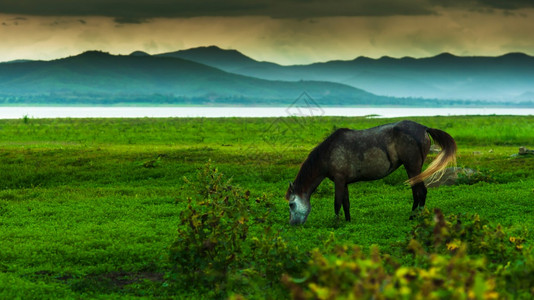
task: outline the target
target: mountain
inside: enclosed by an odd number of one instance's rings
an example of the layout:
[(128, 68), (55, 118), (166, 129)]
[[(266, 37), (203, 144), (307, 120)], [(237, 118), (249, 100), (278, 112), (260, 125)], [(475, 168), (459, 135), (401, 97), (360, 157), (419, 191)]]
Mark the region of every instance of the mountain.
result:
[(402, 100), (376, 96), (359, 89), (338, 83), (311, 81), (299, 81), (291, 82), (260, 79), (229, 73), (200, 63), (178, 58), (162, 56), (152, 56), (138, 52), (124, 57), (96, 51), (89, 51), (79, 55), (51, 61), (35, 61), (5, 64), (0, 64), (0, 103), (93, 104), (137, 103), (168, 104), (240, 104), (244, 105), (257, 104), (289, 104), (305, 91), (316, 100), (330, 104), (357, 104), (398, 102)]
[(170, 53), (160, 54), (164, 56), (182, 58), (208, 65), (233, 73), (270, 80), (283, 80), (287, 81), (310, 80), (335, 82), (352, 86), (379, 95), (394, 97), (403, 97), (477, 100), (507, 102), (522, 99), (524, 94), (533, 90), (534, 74), (534, 57), (519, 53), (512, 53), (497, 57), (459, 57), (446, 52), (433, 57), (416, 59), (408, 57), (400, 58), (383, 57), (378, 59), (360, 57), (346, 61), (331, 61), (306, 65), (283, 66), (265, 62), (258, 62), (234, 50), (225, 50), (215, 47), (203, 47)]
[[(207, 65), (229, 72), (245, 75), (244, 73), (254, 73), (256, 69), (264, 72), (268, 70), (278, 70), (281, 66), (277, 64), (269, 62), (260, 62), (242, 54), (236, 50), (224, 50), (216, 46), (210, 46), (208, 47), (201, 47), (173, 52), (158, 54), (155, 56), (162, 57), (168, 57), (185, 59)], [(280, 80), (271, 76), (270, 80)]]
[[(528, 101), (533, 102), (534, 100), (534, 91), (527, 91), (529, 92), (526, 92), (517, 97), (516, 98), (517, 101), (521, 101), (526, 102)], [(533, 90), (534, 90), (534, 85), (532, 89)]]
[(305, 92), (322, 105), (393, 105), (397, 106), (492, 105), (534, 106), (534, 57), (519, 53), (513, 53), (497, 57), (460, 57), (445, 53), (434, 57), (417, 59), (408, 57), (400, 58), (383, 57), (379, 59), (361, 57), (347, 61), (332, 61), (307, 65), (283, 66), (267, 62), (259, 62), (234, 50), (224, 50), (217, 47), (202, 47), (192, 49), (154, 55), (139, 51), (126, 55), (114, 55), (97, 51), (89, 51), (75, 56), (49, 61), (30, 61), (22, 60), (0, 64), (0, 104), (114, 104), (123, 103), (140, 104), (289, 105)]
[(143, 51), (135, 51), (131, 53), (130, 56), (149, 56), (151, 55)]
[(3, 64), (18, 63), (30, 62), (33, 60), (22, 59), (18, 59), (20, 60), (14, 60), (5, 62), (1, 62), (0, 64)]

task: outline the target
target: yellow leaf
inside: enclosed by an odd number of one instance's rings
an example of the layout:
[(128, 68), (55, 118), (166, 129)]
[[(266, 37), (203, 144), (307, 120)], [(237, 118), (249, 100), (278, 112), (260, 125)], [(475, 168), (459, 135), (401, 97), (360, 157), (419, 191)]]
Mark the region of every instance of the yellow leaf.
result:
[(457, 241), (454, 241), (446, 244), (448, 250), (453, 251), (459, 248), (459, 244), (458, 246), (455, 242)]
[(322, 287), (314, 283), (310, 283), (309, 286), (310, 289), (316, 294), (318, 299), (328, 299), (330, 293), (328, 288), (324, 287)]
[(484, 299), (489, 300), (495, 299), (499, 299), (499, 294), (497, 292), (493, 291), (494, 292), (486, 292), (484, 296)]
[(400, 288), (400, 294), (404, 296), (407, 296), (411, 294), (411, 289), (409, 287), (405, 286), (404, 286)]
[(471, 289), (468, 293), (468, 299), (477, 299), (477, 298), (475, 294)]

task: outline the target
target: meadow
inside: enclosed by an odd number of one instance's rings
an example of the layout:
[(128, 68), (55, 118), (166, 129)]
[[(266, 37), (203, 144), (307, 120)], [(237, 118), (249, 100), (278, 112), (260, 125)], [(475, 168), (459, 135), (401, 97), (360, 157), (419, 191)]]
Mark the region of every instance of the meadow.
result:
[[(397, 261), (399, 265), (416, 266), (418, 260), (406, 254), (408, 237), (423, 220), (409, 220), (412, 199), (410, 188), (403, 183), (407, 178), (403, 167), (384, 179), (350, 185), (352, 222), (335, 219), (333, 205), (333, 184), (326, 179), (311, 198), (312, 212), (304, 226), (289, 226), (287, 202), (284, 197), (289, 182), (294, 179), (302, 162), (314, 147), (337, 128), (362, 129), (398, 120), (357, 117), (274, 118), (64, 119), (38, 119), (0, 120), (0, 299), (92, 298), (118, 299), (139, 297), (184, 298), (228, 297), (265, 298), (298, 298), (304, 295), (327, 298), (341, 292), (318, 288), (322, 272), (332, 263), (340, 268), (350, 259), (338, 253), (340, 248), (351, 254), (356, 244), (366, 256), (378, 252)], [(463, 117), (415, 117), (409, 119), (451, 133), (458, 145), (458, 166), (477, 170), (476, 175), (461, 177), (458, 184), (429, 189), (427, 203), (429, 211), (438, 208), (445, 214), (487, 220), (486, 228), (501, 228), (512, 245), (531, 256), (534, 236), (534, 155), (514, 156), (521, 145), (534, 149), (534, 116), (467, 116)], [(235, 255), (225, 256), (222, 263), (231, 261), (236, 267), (222, 275), (234, 276), (222, 283), (214, 279), (204, 286), (189, 284), (183, 265), (179, 265), (180, 241), (188, 237), (188, 222), (194, 219), (195, 200), (203, 189), (215, 183), (222, 185), (206, 195), (213, 198), (220, 191), (248, 201), (247, 214), (233, 217), (246, 226), (247, 236), (224, 251), (240, 250), (245, 254), (237, 267)], [(498, 298), (534, 298), (534, 292), (527, 289), (520, 294), (500, 292)], [(487, 293), (481, 296), (476, 293), (465, 298), (491, 299), (495, 294)], [(310, 259), (318, 261), (323, 257), (326, 263), (316, 270)], [(263, 258), (247, 254), (266, 247)], [(485, 292), (493, 289), (490, 278), (485, 278)], [(222, 218), (216, 223), (234, 224)], [(339, 261), (327, 259), (337, 253)], [(530, 257), (524, 264), (530, 266), (534, 260)], [(309, 284), (312, 277), (320, 278)]]

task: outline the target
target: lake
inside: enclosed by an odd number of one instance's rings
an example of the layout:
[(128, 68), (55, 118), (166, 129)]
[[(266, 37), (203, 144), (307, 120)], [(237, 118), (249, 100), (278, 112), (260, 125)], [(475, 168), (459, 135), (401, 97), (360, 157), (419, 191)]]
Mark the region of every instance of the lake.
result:
[(127, 118), (150, 117), (160, 118), (167, 117), (205, 117), (209, 118), (220, 117), (274, 117), (297, 116), (358, 116), (393, 117), (428, 116), (477, 115), (534, 115), (534, 108), (403, 108), (381, 107), (298, 107), (291, 107), (0, 107), (0, 119), (19, 119), (25, 116), (32, 118)]

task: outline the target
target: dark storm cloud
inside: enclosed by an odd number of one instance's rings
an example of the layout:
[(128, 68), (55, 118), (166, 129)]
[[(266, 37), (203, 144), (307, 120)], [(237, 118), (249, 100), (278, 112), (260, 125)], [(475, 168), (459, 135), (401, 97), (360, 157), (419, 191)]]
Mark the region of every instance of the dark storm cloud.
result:
[(534, 1), (530, 0), (460, 0), (462, 1), (454, 0), (428, 0), (433, 4), (442, 6), (447, 7), (456, 7), (474, 9), (474, 10), (481, 9), (507, 9), (511, 10), (525, 8), (530, 8), (534, 7)]
[(406, 15), (424, 15), (435, 14), (436, 7), (457, 7), (471, 9), (507, 9), (511, 10), (528, 7), (534, 7), (534, 1), (530, 0), (409, 0), (402, 1), (396, 0), (334, 0), (330, 1), (316, 0), (230, 0), (226, 1), (216, 0), (120, 0), (113, 1), (105, 0), (3, 0), (0, 3), (0, 13), (48, 16), (106, 16), (115, 18), (116, 22), (123, 23), (141, 23), (151, 18), (164, 17), (192, 17), (215, 16), (267, 16), (277, 18), (299, 18), (345, 16), (383, 16)]
[(3, 26), (9, 26), (13, 25), (14, 26), (18, 26), (20, 21), (20, 23), (23, 23), (28, 19), (24, 17), (16, 17), (7, 19), (7, 22), (5, 22), (5, 21), (0, 24)]
[(1, 0), (0, 5), (0, 12), (4, 13), (53, 16), (104, 16), (113, 17), (120, 22), (138, 22), (142, 20), (158, 17), (191, 17), (214, 16), (268, 16), (278, 18), (296, 18), (330, 16), (378, 16), (401, 15), (416, 15), (433, 13), (426, 4), (426, 0), (410, 0), (401, 2), (396, 0), (335, 0), (331, 1), (313, 0), (261, 0), (257, 1), (245, 0), (231, 0), (227, 1), (213, 0), (120, 0), (116, 1), (102, 0)]

